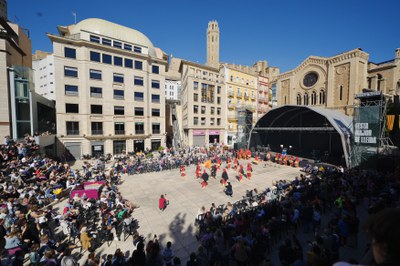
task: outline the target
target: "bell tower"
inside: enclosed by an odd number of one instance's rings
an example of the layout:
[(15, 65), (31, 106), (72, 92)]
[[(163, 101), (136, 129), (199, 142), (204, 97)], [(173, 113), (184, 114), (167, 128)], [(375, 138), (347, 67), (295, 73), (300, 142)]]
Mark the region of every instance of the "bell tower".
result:
[(208, 23), (207, 36), (207, 60), (206, 65), (212, 67), (218, 68), (219, 66), (219, 31), (218, 22), (216, 21), (211, 21)]

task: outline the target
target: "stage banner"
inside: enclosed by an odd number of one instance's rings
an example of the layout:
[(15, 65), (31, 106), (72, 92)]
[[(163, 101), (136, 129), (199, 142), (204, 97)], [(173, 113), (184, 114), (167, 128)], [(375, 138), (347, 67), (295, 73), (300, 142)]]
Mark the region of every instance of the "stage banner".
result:
[(380, 129), (380, 112), (381, 114), (380, 106), (366, 106), (355, 109), (354, 124), (354, 130), (353, 128), (354, 136), (354, 142), (356, 145), (370, 147), (378, 147), (379, 143)]

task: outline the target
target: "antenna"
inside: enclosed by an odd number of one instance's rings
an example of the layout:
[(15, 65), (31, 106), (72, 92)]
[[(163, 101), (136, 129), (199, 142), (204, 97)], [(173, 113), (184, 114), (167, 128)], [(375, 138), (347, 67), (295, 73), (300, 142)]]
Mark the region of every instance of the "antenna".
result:
[(74, 17), (74, 24), (76, 24), (76, 12), (72, 12), (72, 14)]

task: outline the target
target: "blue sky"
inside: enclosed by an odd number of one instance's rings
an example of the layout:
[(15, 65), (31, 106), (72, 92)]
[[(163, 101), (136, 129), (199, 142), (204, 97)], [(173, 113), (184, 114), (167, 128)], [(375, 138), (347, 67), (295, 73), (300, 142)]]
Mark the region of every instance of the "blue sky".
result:
[(283, 72), (294, 68), (310, 55), (330, 56), (359, 47), (370, 54), (370, 61), (377, 62), (393, 59), (395, 49), (400, 47), (400, 1), (392, 0), (388, 1), (320, 0), (287, 1), (251, 0), (213, 0), (194, 1), (190, 0), (162, 0), (146, 1), (124, 0), (114, 1), (96, 0), (8, 0), (8, 18), (30, 30), (33, 51), (38, 50), (52, 51), (52, 45), (45, 33), (57, 33), (56, 26), (74, 24), (72, 12), (76, 12), (78, 22), (86, 18), (97, 17), (139, 30), (149, 37), (153, 44), (174, 56), (201, 63), (206, 61), (206, 28), (209, 20), (217, 20), (221, 31), (220, 42), (220, 61), (246, 65), (251, 65), (258, 60), (267, 60), (269, 65), (278, 66)]

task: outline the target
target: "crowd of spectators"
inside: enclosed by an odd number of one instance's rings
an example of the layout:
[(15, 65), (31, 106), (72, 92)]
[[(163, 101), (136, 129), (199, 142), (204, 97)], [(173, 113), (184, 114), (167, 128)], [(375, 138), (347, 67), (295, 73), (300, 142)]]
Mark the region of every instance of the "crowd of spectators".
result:
[[(174, 255), (173, 243), (168, 242), (163, 249), (156, 236), (146, 242), (136, 231), (136, 224), (132, 216), (133, 209), (140, 207), (124, 199), (118, 191), (120, 173), (130, 173), (130, 166), (134, 169), (143, 164), (144, 157), (138, 155), (118, 158), (109, 170), (85, 164), (82, 170), (72, 170), (69, 165), (40, 155), (33, 137), (28, 136), (18, 143), (6, 137), (0, 148), (0, 265), (22, 265), (28, 261), (32, 265), (80, 265), (74, 251), (89, 252), (85, 265), (257, 265), (267, 263), (274, 248), (278, 248), (280, 265), (309, 265), (314, 266), (331, 265), (341, 258), (340, 250), (343, 246), (358, 247), (358, 237), (360, 221), (357, 210), (360, 203), (367, 202), (369, 214), (375, 214), (384, 209), (397, 207), (399, 192), (399, 172), (387, 176), (374, 171), (355, 169), (345, 171), (339, 167), (319, 168), (311, 173), (304, 173), (293, 181), (280, 181), (260, 193), (254, 189), (241, 201), (202, 209), (197, 220), (199, 248), (191, 253), (186, 264)], [(229, 156), (229, 152), (223, 149), (208, 150), (194, 149), (185, 151), (169, 150), (156, 158), (157, 162), (172, 160), (179, 164), (189, 164), (217, 157), (224, 159)], [(76, 187), (89, 180), (104, 181), (96, 201), (83, 196), (65, 200), (61, 205), (63, 209), (55, 208), (60, 198)], [(130, 256), (118, 248), (113, 255), (95, 254), (98, 247), (123, 237), (133, 235), (135, 249)], [(368, 229), (374, 241), (382, 246), (383, 262), (390, 264), (398, 257), (386, 257), (388, 245), (398, 242), (386, 242), (387, 232), (381, 233), (376, 222), (370, 222)], [(295, 235), (301, 231), (312, 239), (307, 245), (303, 245)], [(322, 217), (329, 217), (327, 222), (322, 223)]]

